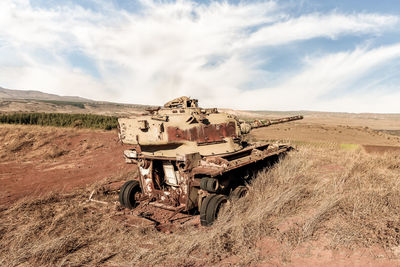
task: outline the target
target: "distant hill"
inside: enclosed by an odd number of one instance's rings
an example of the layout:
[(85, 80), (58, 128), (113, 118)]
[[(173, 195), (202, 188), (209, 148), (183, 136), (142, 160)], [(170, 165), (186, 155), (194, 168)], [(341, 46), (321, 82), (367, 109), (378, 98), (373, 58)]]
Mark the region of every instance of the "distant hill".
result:
[[(96, 101), (76, 96), (63, 96), (30, 90), (11, 90), (0, 87), (0, 114), (36, 112), (53, 113), (87, 114), (110, 115), (120, 117), (138, 116), (144, 113), (147, 108), (154, 108), (154, 106), (136, 104), (116, 103), (104, 101)], [(220, 112), (224, 112), (232, 114), (246, 120), (279, 118), (288, 116), (299, 115), (304, 115), (304, 120), (295, 123), (315, 123), (327, 125), (338, 125), (363, 127), (367, 127), (372, 129), (383, 130), (387, 133), (398, 135), (400, 130), (400, 114), (347, 113), (331, 112), (305, 111), (278, 111), (256, 110), (245, 110), (219, 109)]]
[(153, 107), (148, 105), (130, 104), (126, 104), (101, 101), (96, 101), (89, 99), (76, 96), (62, 96), (54, 94), (50, 94), (38, 91), (30, 90), (13, 90), (0, 87), (0, 114), (7, 113), (46, 112), (44, 113), (81, 113), (88, 114), (111, 115), (120, 117), (123, 116), (136, 116), (143, 113), (146, 108)]
[(15, 90), (7, 89), (0, 87), (0, 99), (21, 99), (28, 100), (26, 99), (43, 100), (68, 101), (73, 102), (93, 102), (93, 100), (88, 99), (76, 96), (62, 96), (54, 94), (50, 94), (38, 91), (32, 90)]

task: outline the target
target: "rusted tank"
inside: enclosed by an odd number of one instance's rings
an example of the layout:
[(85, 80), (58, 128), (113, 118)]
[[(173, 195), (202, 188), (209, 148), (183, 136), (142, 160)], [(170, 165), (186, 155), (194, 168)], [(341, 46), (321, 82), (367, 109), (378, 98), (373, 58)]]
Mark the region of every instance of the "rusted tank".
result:
[(267, 166), (270, 162), (275, 161), (283, 154), (292, 149), (287, 145), (281, 145), (269, 143), (248, 143), (243, 139), (252, 129), (302, 119), (302, 115), (274, 120), (245, 122), (230, 114), (220, 112), (216, 109), (205, 109), (198, 107), (198, 100), (186, 97), (181, 97), (168, 102), (162, 107), (147, 110), (148, 114), (134, 118), (119, 118), (119, 137), (122, 142), (133, 146), (128, 150), (124, 151), (126, 162), (137, 165), (139, 178), (128, 181), (120, 188), (119, 198), (120, 204), (127, 208), (132, 209), (141, 203), (153, 205), (160, 208), (178, 212), (200, 213), (201, 225), (210, 225), (217, 217), (221, 206), (231, 198), (243, 196), (246, 192), (248, 180), (256, 171)]

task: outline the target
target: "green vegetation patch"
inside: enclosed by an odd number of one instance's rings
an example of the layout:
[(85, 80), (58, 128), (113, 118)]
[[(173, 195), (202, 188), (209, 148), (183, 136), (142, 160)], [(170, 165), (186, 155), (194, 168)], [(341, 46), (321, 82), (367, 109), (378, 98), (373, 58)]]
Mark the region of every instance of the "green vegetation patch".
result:
[(77, 114), (55, 113), (17, 113), (13, 114), (4, 114), (0, 115), (0, 123), (14, 124), (35, 125), (47, 126), (66, 127), (94, 128), (109, 130), (116, 128), (118, 124), (117, 117), (111, 116), (98, 115), (90, 114)]
[(358, 144), (341, 144), (338, 146), (342, 149), (346, 150), (350, 150), (354, 151), (360, 148), (360, 145)]
[(49, 100), (38, 100), (38, 101), (46, 103), (48, 103), (60, 106), (64, 106), (68, 105), (77, 107), (83, 109), (85, 108), (85, 103), (81, 102), (67, 101)]

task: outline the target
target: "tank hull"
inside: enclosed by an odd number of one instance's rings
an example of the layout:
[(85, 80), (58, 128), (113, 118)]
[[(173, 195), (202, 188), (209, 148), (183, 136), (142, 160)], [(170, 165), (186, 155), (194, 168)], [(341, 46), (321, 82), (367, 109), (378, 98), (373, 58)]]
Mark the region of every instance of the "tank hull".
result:
[[(138, 147), (124, 152), (126, 162), (137, 165), (139, 172), (137, 179), (139, 181), (141, 192), (137, 202), (144, 202), (151, 205), (169, 210), (186, 212), (197, 209), (200, 211), (202, 200), (210, 194), (220, 194), (228, 196), (239, 186), (244, 186), (254, 174), (264, 168), (269, 166), (275, 162), (283, 155), (292, 148), (287, 145), (281, 145), (266, 143), (257, 143), (246, 147), (236, 152), (209, 156), (203, 156), (198, 153), (194, 153), (179, 155), (173, 157), (149, 155), (141, 152)], [(201, 185), (204, 179), (212, 179), (217, 185), (211, 188)]]

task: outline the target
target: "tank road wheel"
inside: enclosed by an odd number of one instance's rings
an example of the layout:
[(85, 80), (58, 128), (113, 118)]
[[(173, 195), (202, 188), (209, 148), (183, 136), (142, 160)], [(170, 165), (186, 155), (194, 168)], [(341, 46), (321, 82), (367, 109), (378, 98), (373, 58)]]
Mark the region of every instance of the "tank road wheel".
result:
[(209, 192), (216, 192), (218, 190), (219, 184), (218, 180), (214, 178), (209, 178), (207, 182), (207, 188)]
[(218, 180), (214, 178), (210, 178), (206, 177), (207, 178), (202, 178), (200, 181), (200, 188), (207, 191), (211, 193), (213, 193), (217, 192), (218, 188), (219, 188), (219, 184)]
[(204, 190), (207, 190), (207, 186), (208, 178), (202, 178), (200, 181), (200, 188)]
[(249, 189), (245, 186), (239, 186), (235, 188), (230, 194), (230, 198), (233, 199), (238, 199), (243, 197), (247, 194), (248, 190)]
[(208, 204), (210, 201), (215, 195), (213, 194), (207, 196), (202, 200), (200, 210), (200, 217), (201, 225), (205, 226), (208, 225), (207, 222), (206, 216), (206, 212)]
[(228, 200), (228, 198), (224, 195), (215, 195), (215, 197), (211, 199), (207, 206), (206, 217), (208, 224), (211, 225), (217, 218), (220, 210), (223, 206)]
[(138, 195), (141, 191), (141, 189), (138, 181), (136, 180), (130, 180), (125, 183), (121, 188), (119, 194), (119, 198), (120, 204), (124, 207), (131, 209), (135, 208), (137, 204), (137, 199)]
[(204, 199), (202, 204), (201, 206), (200, 215), (201, 225), (206, 226), (212, 225), (213, 222), (217, 219), (218, 215), (219, 212), (221, 208), (228, 200), (228, 198), (224, 195), (209, 195)]
[(132, 180), (125, 182), (121, 188), (120, 187), (119, 196), (119, 201), (121, 205), (121, 206), (125, 207), (125, 203), (123, 197), (123, 193), (128, 185), (132, 183), (134, 181)]

